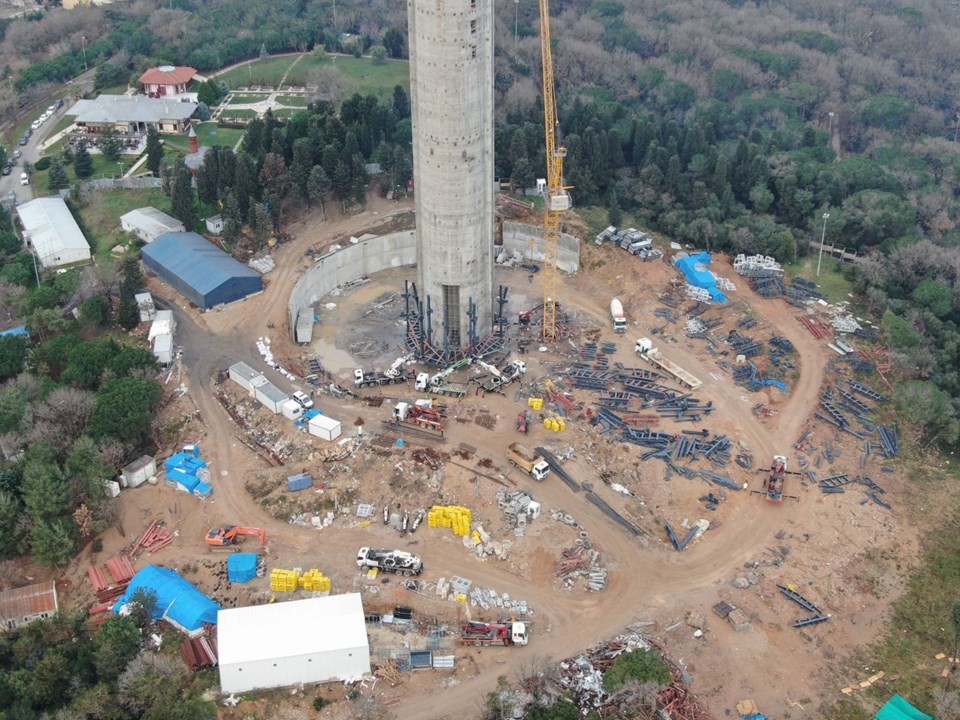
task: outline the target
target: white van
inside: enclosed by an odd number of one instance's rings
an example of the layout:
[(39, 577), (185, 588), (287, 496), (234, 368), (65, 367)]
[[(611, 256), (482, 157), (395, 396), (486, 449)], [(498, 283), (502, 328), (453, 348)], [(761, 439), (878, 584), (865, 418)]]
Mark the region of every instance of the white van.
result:
[(29, 177), (26, 172), (22, 172), (20, 178), (20, 182), (21, 186), (25, 186), (29, 185)]

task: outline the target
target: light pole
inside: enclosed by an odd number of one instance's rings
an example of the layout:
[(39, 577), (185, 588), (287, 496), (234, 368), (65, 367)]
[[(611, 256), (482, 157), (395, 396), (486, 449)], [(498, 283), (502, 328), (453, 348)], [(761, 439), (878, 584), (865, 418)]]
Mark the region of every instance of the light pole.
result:
[(518, 20), (519, 4), (519, 0), (514, 0), (515, 4), (515, 49), (518, 42)]
[(85, 36), (81, 36), (82, 47), (82, 51), (85, 71), (87, 71), (88, 67), (87, 60), (85, 52), (85, 44), (86, 40)]
[(960, 112), (957, 112), (956, 115), (957, 120), (957, 124), (955, 132), (954, 142), (956, 143), (958, 139), (958, 134), (960, 134)]
[(831, 214), (824, 212), (822, 218), (823, 216), (823, 226), (817, 268), (816, 276), (819, 277), (820, 273), (822, 257), (825, 239), (825, 234), (827, 221)]
[(121, 161), (117, 161), (117, 162), (119, 169), (119, 178), (122, 179), (124, 174), (124, 163)]
[(832, 128), (833, 120), (835, 115), (833, 111), (828, 113), (829, 117), (829, 132), (832, 138)]

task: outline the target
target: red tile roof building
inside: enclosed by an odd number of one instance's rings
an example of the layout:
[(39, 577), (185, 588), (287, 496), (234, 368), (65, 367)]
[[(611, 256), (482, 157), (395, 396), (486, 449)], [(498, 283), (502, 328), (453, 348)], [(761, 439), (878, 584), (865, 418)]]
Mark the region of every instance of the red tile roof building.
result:
[(0, 592), (0, 631), (8, 631), (37, 620), (53, 617), (58, 612), (58, 602), (55, 582), (51, 581), (7, 590)]
[(144, 92), (152, 97), (178, 95), (186, 93), (193, 79), (197, 72), (194, 68), (182, 66), (171, 66), (167, 65), (154, 68), (148, 70), (140, 76), (139, 83), (142, 87)]

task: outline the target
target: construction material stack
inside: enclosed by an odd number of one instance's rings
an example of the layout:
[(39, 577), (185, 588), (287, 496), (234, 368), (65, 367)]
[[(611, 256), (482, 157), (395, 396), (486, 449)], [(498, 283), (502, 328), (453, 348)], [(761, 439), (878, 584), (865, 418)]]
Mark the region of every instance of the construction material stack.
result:
[(452, 529), (456, 535), (463, 536), (469, 535), (472, 521), (472, 513), (469, 508), (458, 506), (433, 506), (428, 513), (428, 526), (448, 528)]

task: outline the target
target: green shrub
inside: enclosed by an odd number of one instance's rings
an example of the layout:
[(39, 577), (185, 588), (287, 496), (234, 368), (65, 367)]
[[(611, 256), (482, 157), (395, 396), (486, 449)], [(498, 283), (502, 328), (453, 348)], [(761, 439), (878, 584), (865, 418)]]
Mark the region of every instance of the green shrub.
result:
[(609, 669), (604, 673), (603, 680), (604, 689), (612, 693), (632, 679), (640, 683), (652, 681), (662, 686), (669, 684), (672, 678), (671, 670), (658, 651), (654, 650), (634, 650), (636, 651), (621, 654)]
[(38, 159), (34, 165), (34, 169), (38, 171), (43, 171), (49, 169), (51, 161), (49, 157), (42, 157)]

